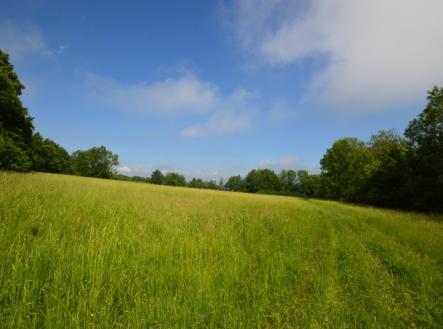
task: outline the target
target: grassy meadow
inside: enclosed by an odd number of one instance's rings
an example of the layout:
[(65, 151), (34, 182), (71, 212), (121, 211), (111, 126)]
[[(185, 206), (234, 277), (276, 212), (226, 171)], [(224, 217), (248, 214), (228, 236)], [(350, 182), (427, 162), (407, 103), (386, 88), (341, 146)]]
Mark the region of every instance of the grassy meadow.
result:
[(285, 197), (169, 187), (146, 184), (47, 174), (0, 173), (0, 328), (443, 328), (443, 217), (353, 206), (332, 202)]

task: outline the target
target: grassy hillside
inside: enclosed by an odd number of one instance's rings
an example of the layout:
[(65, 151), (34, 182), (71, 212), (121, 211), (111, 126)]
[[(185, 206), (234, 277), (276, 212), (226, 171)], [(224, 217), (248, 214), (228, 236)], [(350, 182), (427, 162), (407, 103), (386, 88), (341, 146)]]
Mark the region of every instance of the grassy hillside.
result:
[(49, 174), (14, 174), (0, 173), (0, 327), (9, 328), (362, 328), (441, 328), (443, 321), (443, 217), (357, 207), (330, 202), (281, 197), (178, 188)]

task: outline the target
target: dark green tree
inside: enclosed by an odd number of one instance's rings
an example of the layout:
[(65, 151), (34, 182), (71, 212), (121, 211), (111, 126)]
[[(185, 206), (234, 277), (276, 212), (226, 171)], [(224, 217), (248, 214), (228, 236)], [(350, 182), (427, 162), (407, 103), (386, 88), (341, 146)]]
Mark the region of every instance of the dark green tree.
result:
[(368, 166), (371, 161), (370, 153), (365, 143), (356, 138), (344, 138), (336, 141), (323, 157), (320, 162), (321, 164), (323, 184), (325, 185), (326, 193), (327, 198), (344, 200), (349, 201), (355, 201), (359, 198), (360, 188), (368, 175)]
[(62, 147), (53, 141), (49, 139), (44, 139), (39, 133), (35, 133), (33, 137), (32, 144), (32, 151), (33, 165), (32, 169), (36, 171), (50, 172), (55, 173), (71, 173), (71, 159), (69, 153)]
[(17, 77), (12, 64), (10, 64), (8, 54), (0, 50), (0, 153), (1, 157), (0, 162), (0, 169), (27, 171), (32, 167), (31, 149), (32, 145), (33, 126), (32, 119), (29, 115), (27, 110), (22, 104), (19, 98), (24, 87)]
[(205, 183), (205, 188), (210, 189), (211, 189), (215, 190), (220, 189), (220, 188), (216, 181), (214, 180), (210, 180), (206, 182)]
[(297, 180), (297, 173), (293, 170), (282, 170), (279, 175), (279, 178), (281, 182), (282, 189), (287, 192), (296, 192)]
[(118, 156), (114, 154), (103, 146), (98, 147), (93, 147), (88, 150), (84, 151), (79, 150), (73, 153), (71, 158), (72, 160), (72, 169), (73, 173), (78, 175), (85, 176), (103, 178), (110, 178), (115, 175), (115, 171), (113, 167), (119, 164), (118, 160)]
[(8, 133), (0, 132), (0, 169), (12, 170), (17, 171), (26, 171), (30, 170), (32, 166), (32, 162), (28, 151), (20, 146), (20, 143), (17, 143), (14, 139), (10, 137)]
[(246, 187), (247, 191), (252, 193), (259, 192), (264, 192), (281, 191), (281, 183), (279, 177), (275, 173), (275, 172), (269, 169), (254, 169), (249, 172), (245, 179), (246, 183)]
[(408, 148), (407, 142), (400, 136), (392, 130), (380, 131), (377, 135), (373, 135), (368, 143), (372, 161), (368, 167), (368, 177), (360, 188), (360, 197), (359, 202), (367, 203), (380, 206), (399, 208), (407, 208), (410, 203), (410, 193), (408, 183), (410, 179), (410, 171), (407, 166), (406, 159)]
[(150, 181), (151, 180), (147, 177), (139, 176), (131, 176), (133, 177), (129, 177), (129, 181), (138, 182), (149, 183)]
[(224, 185), (224, 180), (222, 176), (219, 180), (218, 184), (218, 188), (221, 190), (224, 190), (225, 186)]
[(408, 154), (408, 165), (411, 170), (411, 188), (414, 192), (413, 198), (416, 209), (443, 211), (443, 87), (434, 87), (428, 94), (428, 103), (425, 109), (414, 119), (410, 123), (405, 131), (405, 135), (410, 147)]
[(164, 176), (160, 170), (156, 170), (152, 172), (150, 180), (150, 183), (155, 184), (163, 184)]
[(163, 181), (163, 185), (178, 186), (186, 186), (186, 180), (184, 176), (180, 174), (172, 172), (168, 172), (164, 177)]
[(322, 190), (322, 177), (319, 175), (310, 175), (306, 174), (308, 175), (302, 175), (297, 185), (297, 193), (301, 196), (309, 198), (321, 198), (323, 197)]
[(193, 178), (189, 183), (189, 187), (196, 188), (204, 188), (206, 187), (205, 183), (202, 179), (198, 178)]
[(239, 174), (236, 176), (231, 176), (228, 180), (225, 185), (225, 188), (231, 191), (240, 191), (244, 190), (245, 186), (244, 181)]

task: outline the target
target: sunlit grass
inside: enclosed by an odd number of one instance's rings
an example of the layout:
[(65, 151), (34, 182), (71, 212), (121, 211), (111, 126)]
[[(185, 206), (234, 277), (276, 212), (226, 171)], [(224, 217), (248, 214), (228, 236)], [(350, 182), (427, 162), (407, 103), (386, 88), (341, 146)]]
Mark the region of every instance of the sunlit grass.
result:
[(48, 174), (16, 174), (0, 173), (0, 327), (9, 328), (328, 328), (441, 328), (443, 321), (443, 217), (351, 206), (338, 203), (282, 197), (181, 188)]

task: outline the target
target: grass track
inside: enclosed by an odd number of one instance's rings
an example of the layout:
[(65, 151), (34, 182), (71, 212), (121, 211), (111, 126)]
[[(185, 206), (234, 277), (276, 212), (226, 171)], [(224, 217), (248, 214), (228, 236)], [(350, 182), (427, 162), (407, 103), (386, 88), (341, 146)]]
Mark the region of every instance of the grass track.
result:
[(443, 217), (359, 207), (332, 202), (282, 197), (179, 188), (58, 175), (0, 173), (0, 328), (443, 328)]

